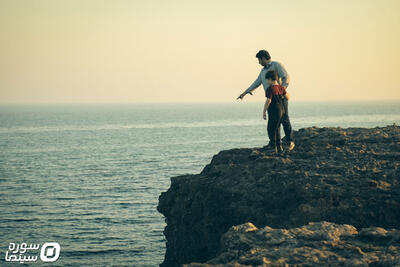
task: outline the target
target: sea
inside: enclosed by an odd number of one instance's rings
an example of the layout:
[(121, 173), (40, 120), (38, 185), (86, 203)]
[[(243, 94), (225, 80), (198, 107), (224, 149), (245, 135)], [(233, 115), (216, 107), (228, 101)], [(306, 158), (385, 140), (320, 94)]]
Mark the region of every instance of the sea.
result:
[[(262, 147), (268, 142), (266, 121), (262, 119), (263, 102), (252, 102), (243, 100), (229, 103), (153, 103), (87, 104), (70, 104), (0, 105), (0, 265), (19, 266), (21, 261), (31, 259), (30, 266), (122, 266), (155, 267), (163, 261), (166, 241), (164, 236), (165, 218), (156, 210), (159, 195), (169, 189), (171, 176), (199, 173), (218, 151), (235, 148)], [(400, 124), (400, 101), (342, 102), (293, 102), (289, 104), (290, 119), (295, 130), (305, 127), (377, 127)], [(33, 256), (24, 258), (24, 254)]]

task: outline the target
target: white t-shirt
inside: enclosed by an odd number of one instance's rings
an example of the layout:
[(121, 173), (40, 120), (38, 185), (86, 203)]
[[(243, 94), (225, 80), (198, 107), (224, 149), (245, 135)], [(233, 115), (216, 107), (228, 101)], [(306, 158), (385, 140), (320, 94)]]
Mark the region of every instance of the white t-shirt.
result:
[(278, 76), (278, 83), (283, 86), (287, 88), (289, 84), (290, 78), (286, 70), (282, 64), (278, 62), (274, 61), (270, 61), (266, 66), (262, 68), (258, 77), (257, 78), (250, 86), (245, 92), (247, 93), (252, 91), (257, 88), (262, 84), (263, 84), (264, 89), (265, 93), (266, 91), (269, 86), (265, 78), (266, 73), (271, 70), (273, 70), (277, 72)]

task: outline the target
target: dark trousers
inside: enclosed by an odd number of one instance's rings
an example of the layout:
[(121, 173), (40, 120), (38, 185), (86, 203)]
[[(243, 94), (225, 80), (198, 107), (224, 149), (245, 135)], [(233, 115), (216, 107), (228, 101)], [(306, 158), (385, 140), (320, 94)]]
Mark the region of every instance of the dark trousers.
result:
[(285, 138), (287, 142), (292, 142), (293, 140), (293, 133), (289, 117), (288, 108), (288, 101), (285, 97), (283, 100), (284, 113), (282, 117), (282, 123), (284, 130), (285, 134)]
[(280, 126), (282, 121), (284, 110), (283, 106), (271, 105), (268, 109), (268, 123), (267, 127), (268, 135), (270, 139), (270, 143), (269, 143), (272, 147), (277, 148), (279, 147), (281, 142), (280, 131)]

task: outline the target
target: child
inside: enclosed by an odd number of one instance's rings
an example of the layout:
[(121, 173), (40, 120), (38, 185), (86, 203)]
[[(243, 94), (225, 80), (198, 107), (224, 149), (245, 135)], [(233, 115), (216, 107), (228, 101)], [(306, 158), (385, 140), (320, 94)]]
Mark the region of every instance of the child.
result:
[(267, 82), (270, 86), (266, 89), (266, 99), (263, 111), (263, 119), (266, 120), (266, 112), (268, 109), (268, 124), (267, 128), (270, 141), (270, 145), (275, 151), (279, 153), (283, 151), (281, 144), (280, 129), (281, 122), (284, 114), (284, 109), (283, 98), (286, 97), (286, 92), (285, 88), (278, 83), (278, 76), (276, 72), (272, 70), (267, 72), (265, 78)]

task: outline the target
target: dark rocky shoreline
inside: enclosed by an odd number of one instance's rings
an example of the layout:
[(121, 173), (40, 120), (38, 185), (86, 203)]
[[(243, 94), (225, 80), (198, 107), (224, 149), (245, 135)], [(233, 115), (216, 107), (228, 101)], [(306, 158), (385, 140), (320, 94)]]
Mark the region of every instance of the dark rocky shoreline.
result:
[[(391, 254), (386, 253), (381, 255), (377, 252), (384, 244), (385, 237), (372, 239), (361, 245), (359, 237), (362, 228), (379, 227), (377, 232), (391, 233), (390, 250), (395, 254), (399, 252), (400, 242), (396, 237), (400, 228), (400, 127), (394, 125), (380, 128), (306, 128), (295, 131), (296, 149), (278, 156), (261, 148), (244, 148), (232, 149), (219, 152), (203, 170), (199, 175), (183, 175), (171, 178), (171, 188), (160, 195), (158, 209), (166, 218), (167, 225), (164, 231), (167, 241), (167, 249), (162, 267), (178, 266), (194, 262), (214, 264), (242, 264), (250, 266), (274, 266), (273, 261), (279, 256), (260, 253), (263, 263), (245, 264), (246, 253), (245, 249), (234, 258), (225, 261), (221, 260), (229, 245), (221, 237), (235, 226), (250, 223), (259, 228), (269, 227), (276, 229), (305, 227), (311, 222), (321, 222), (332, 223), (339, 228), (348, 225), (356, 229), (348, 246), (362, 249), (366, 247), (376, 247), (375, 257), (347, 258), (339, 253), (337, 256), (346, 259), (343, 263), (352, 263), (362, 266), (367, 262), (379, 266), (390, 266)], [(296, 261), (292, 258), (282, 258), (280, 264), (300, 264), (311, 265), (304, 263), (305, 254)], [(337, 265), (333, 256), (332, 261), (324, 262), (329, 265)], [(257, 242), (267, 247), (267, 242)], [(191, 266), (215, 266), (213, 265), (187, 265)], [(269, 251), (261, 246), (259, 250)], [(299, 238), (298, 249), (302, 246)], [(314, 266), (322, 266), (320, 261)]]

